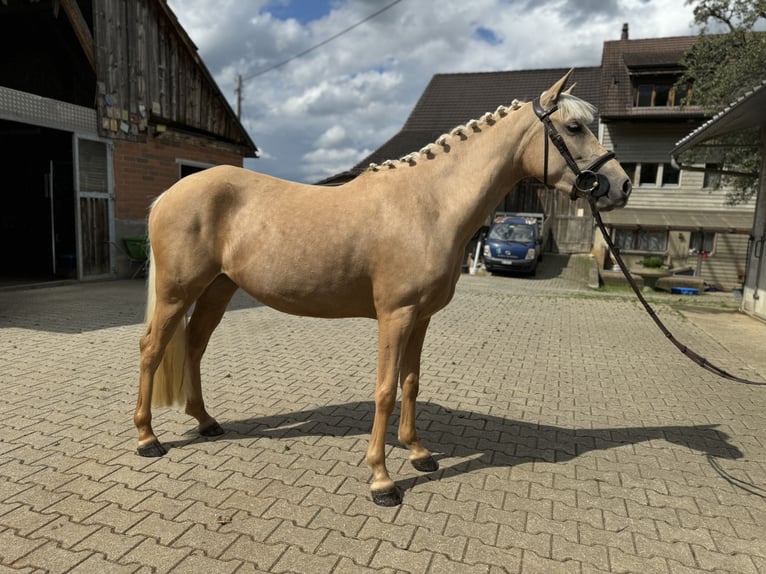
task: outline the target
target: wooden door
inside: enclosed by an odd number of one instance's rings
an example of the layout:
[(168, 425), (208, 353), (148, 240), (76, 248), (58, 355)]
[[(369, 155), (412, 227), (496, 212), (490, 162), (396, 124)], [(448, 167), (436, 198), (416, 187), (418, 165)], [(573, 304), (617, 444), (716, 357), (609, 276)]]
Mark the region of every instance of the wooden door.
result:
[(77, 196), (78, 241), (80, 256), (78, 260), (78, 271), (81, 279), (95, 278), (113, 275), (112, 253), (114, 222), (111, 143), (82, 137), (76, 135), (74, 144), (75, 154), (75, 181)]

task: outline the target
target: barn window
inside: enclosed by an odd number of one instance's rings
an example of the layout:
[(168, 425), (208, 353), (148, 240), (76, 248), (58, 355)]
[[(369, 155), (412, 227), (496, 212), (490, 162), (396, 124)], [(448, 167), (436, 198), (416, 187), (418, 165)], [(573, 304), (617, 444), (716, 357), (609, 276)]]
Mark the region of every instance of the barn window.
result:
[(198, 172), (209, 168), (214, 166), (214, 164), (205, 163), (187, 160), (179, 159), (175, 161), (179, 164), (179, 179)]

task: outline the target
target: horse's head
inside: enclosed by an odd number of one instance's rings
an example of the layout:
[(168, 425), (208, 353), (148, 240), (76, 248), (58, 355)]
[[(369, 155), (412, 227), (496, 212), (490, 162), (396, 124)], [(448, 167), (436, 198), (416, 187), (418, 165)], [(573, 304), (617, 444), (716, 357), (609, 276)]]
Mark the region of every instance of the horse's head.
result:
[(571, 70), (533, 102), (532, 107), (539, 121), (534, 130), (540, 136), (535, 135), (530, 147), (532, 153), (527, 156), (528, 168), (540, 180), (573, 197), (586, 197), (602, 212), (626, 205), (632, 186), (631, 181), (612, 153), (605, 149), (587, 126), (593, 119), (595, 107), (563, 90), (572, 70)]

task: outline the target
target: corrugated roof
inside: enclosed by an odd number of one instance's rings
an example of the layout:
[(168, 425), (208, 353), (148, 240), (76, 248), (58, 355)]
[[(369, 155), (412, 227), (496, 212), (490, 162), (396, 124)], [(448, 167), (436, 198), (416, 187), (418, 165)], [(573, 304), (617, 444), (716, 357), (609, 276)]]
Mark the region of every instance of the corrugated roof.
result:
[(699, 127), (677, 142), (671, 153), (674, 157), (689, 148), (702, 142), (722, 135), (766, 125), (766, 78), (760, 84), (740, 97)]

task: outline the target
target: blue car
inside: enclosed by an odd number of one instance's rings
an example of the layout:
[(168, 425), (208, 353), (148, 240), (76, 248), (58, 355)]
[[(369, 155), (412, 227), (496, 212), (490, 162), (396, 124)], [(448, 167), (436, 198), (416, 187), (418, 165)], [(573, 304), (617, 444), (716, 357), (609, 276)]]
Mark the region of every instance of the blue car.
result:
[(538, 220), (532, 217), (514, 216), (496, 218), (488, 233), (483, 250), (484, 267), (490, 272), (507, 271), (521, 272), (534, 275), (542, 253), (542, 243), (538, 230)]

